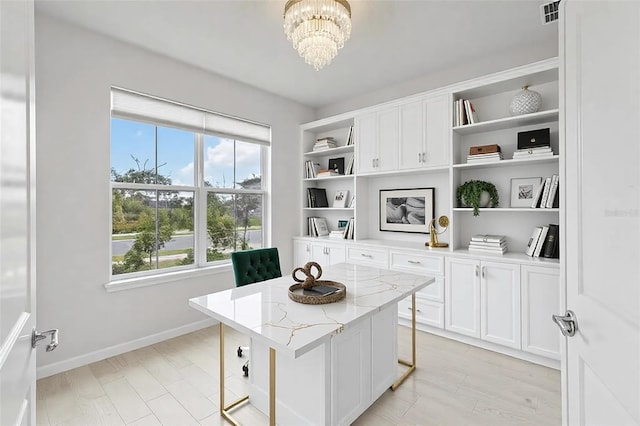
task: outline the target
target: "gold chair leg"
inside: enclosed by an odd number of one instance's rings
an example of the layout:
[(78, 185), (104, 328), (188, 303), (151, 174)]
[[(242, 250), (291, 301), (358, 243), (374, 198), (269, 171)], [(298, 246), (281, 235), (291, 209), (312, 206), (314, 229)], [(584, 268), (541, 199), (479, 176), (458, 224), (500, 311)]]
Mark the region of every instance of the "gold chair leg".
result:
[(416, 296), (414, 292), (412, 295), (412, 306), (411, 310), (412, 316), (411, 321), (412, 325), (411, 329), (412, 347), (412, 361), (410, 362), (400, 359), (397, 361), (401, 364), (409, 367), (407, 371), (391, 385), (391, 389), (394, 391), (415, 371), (416, 367), (416, 321), (415, 316), (416, 308), (415, 304)]

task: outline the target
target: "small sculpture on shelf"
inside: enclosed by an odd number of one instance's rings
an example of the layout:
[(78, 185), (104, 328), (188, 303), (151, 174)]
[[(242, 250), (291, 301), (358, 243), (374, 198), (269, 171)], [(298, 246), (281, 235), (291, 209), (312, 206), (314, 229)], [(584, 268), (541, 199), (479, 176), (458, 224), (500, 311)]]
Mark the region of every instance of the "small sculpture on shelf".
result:
[(437, 235), (442, 234), (448, 229), (449, 223), (449, 218), (443, 215), (438, 218), (438, 224), (443, 227), (442, 231), (438, 232), (435, 225), (435, 218), (431, 220), (429, 226), (430, 232), (430, 241), (424, 244), (427, 246), (435, 248), (443, 248), (448, 247), (448, 243), (440, 242), (438, 240)]

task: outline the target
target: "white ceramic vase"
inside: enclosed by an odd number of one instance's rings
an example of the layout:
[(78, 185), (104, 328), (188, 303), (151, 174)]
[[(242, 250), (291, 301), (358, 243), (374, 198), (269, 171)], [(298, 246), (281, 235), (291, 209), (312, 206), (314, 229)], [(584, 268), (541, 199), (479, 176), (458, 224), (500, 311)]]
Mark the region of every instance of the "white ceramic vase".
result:
[(510, 111), (513, 116), (532, 113), (539, 111), (541, 105), (542, 97), (537, 91), (528, 90), (528, 86), (524, 86), (521, 91), (512, 98), (510, 106)]

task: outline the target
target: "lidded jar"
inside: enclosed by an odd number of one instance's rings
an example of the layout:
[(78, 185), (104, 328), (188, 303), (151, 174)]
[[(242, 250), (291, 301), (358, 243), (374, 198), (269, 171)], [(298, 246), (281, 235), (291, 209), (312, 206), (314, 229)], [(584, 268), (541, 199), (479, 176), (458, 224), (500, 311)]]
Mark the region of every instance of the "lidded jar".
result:
[(528, 90), (528, 86), (523, 86), (521, 91), (512, 98), (510, 105), (510, 111), (512, 115), (519, 115), (533, 113), (539, 111), (541, 105), (542, 97), (538, 92), (532, 90)]

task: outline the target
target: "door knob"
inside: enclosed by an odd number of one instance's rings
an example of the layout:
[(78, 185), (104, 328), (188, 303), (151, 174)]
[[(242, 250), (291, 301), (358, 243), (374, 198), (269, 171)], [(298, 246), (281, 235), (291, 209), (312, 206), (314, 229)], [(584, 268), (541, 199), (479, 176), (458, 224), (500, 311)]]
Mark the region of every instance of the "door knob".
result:
[(552, 315), (552, 319), (559, 327), (562, 333), (566, 337), (573, 337), (578, 329), (578, 325), (576, 316), (574, 312), (568, 309), (564, 316), (558, 315)]
[(35, 348), (39, 341), (47, 338), (47, 336), (51, 336), (51, 342), (47, 345), (46, 350), (48, 352), (53, 351), (58, 345), (58, 329), (54, 329), (42, 332), (39, 332), (34, 328), (32, 332), (32, 348)]

